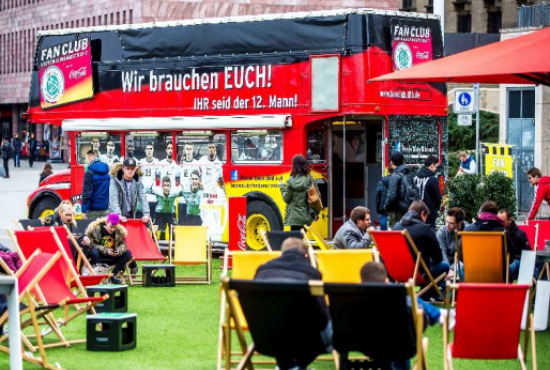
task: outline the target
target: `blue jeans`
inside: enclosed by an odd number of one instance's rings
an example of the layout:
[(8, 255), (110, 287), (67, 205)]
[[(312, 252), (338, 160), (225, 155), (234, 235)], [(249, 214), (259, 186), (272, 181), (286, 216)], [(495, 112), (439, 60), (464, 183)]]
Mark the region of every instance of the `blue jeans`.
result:
[(381, 214), (380, 215), (380, 230), (384, 231), (388, 229), (388, 215), (387, 213), (383, 213)]
[(450, 267), (449, 263), (445, 261), (441, 261), (436, 263), (431, 261), (426, 263), (428, 268), (434, 279), (438, 278), (437, 277), (443, 273), (447, 273), (450, 269)]
[(20, 166), (20, 153), (14, 153), (14, 167), (16, 167)]

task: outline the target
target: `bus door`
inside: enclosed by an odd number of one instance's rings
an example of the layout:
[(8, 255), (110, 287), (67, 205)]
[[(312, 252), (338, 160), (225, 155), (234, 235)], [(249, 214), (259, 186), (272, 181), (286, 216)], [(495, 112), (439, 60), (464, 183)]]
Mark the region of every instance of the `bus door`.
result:
[(382, 175), (382, 121), (346, 119), (344, 127), (344, 121), (337, 121), (332, 123), (332, 142), (330, 174), (329, 178), (331, 194), (331, 214), (332, 238), (343, 223), (349, 219), (352, 209), (358, 206), (365, 206), (369, 208), (373, 220), (379, 219), (376, 209), (376, 187)]

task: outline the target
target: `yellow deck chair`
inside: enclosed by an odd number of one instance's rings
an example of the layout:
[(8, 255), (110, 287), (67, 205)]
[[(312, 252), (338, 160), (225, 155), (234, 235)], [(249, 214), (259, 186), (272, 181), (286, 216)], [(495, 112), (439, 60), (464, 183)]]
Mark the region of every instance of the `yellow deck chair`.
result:
[(322, 250), (329, 250), (333, 247), (329, 244), (327, 242), (316, 230), (306, 225), (304, 225), (306, 232), (310, 234), (315, 242), (317, 247)]
[(504, 232), (459, 232), (458, 234), (461, 238), (461, 251), (464, 270), (463, 282), (472, 283), (508, 283), (509, 279), (509, 256), (507, 250), (506, 237)]
[(170, 264), (181, 265), (200, 265), (204, 264), (206, 267), (206, 278), (194, 276), (176, 277), (176, 283), (205, 283), (210, 284), (212, 279), (212, 246), (208, 239), (206, 226), (184, 226), (172, 225), (169, 244), (170, 248), (169, 252)]
[(379, 260), (377, 251), (370, 249), (361, 249), (359, 250), (327, 250), (315, 251), (319, 270), (321, 272), (323, 281), (333, 283), (361, 283), (360, 271), (363, 266), (368, 262)]
[[(226, 249), (224, 255), (223, 275), (227, 277), (229, 257), (232, 259), (232, 278), (240, 280), (253, 280), (257, 271), (258, 267), (282, 255), (281, 251), (237, 251), (231, 252)], [(229, 319), (227, 303), (225, 295), (222, 290), (221, 296), (220, 317), (219, 344), (218, 349), (218, 362), (217, 369), (230, 369), (232, 364), (239, 363), (239, 360), (232, 360), (231, 344), (232, 334), (236, 327), (233, 321)], [(248, 331), (248, 326), (240, 305), (237, 300), (236, 305), (236, 316), (241, 328)], [(242, 356), (246, 353), (247, 347), (246, 343), (240, 342), (241, 348), (241, 352), (235, 353)]]

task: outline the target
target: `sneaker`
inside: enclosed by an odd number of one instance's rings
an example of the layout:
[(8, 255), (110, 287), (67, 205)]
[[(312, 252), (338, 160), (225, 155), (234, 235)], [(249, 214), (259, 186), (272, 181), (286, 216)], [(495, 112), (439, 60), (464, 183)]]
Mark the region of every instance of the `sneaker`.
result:
[(130, 271), (132, 279), (136, 279), (137, 275), (138, 275), (139, 267), (135, 266), (137, 267), (131, 269)]
[(117, 285), (121, 285), (122, 283), (122, 281), (120, 277), (116, 275), (112, 275), (109, 279), (109, 283)]

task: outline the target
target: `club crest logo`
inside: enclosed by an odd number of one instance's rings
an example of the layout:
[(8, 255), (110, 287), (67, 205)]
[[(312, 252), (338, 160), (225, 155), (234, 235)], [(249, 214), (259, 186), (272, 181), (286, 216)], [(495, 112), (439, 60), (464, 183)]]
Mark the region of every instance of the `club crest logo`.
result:
[(399, 42), (396, 46), (394, 50), (394, 64), (397, 70), (402, 70), (410, 68), (412, 65), (413, 59), (413, 55), (411, 50), (409, 46), (403, 42)]
[(65, 83), (62, 71), (56, 66), (52, 66), (47, 68), (42, 77), (41, 84), (41, 93), (44, 100), (49, 103), (54, 103), (58, 101), (64, 93)]

